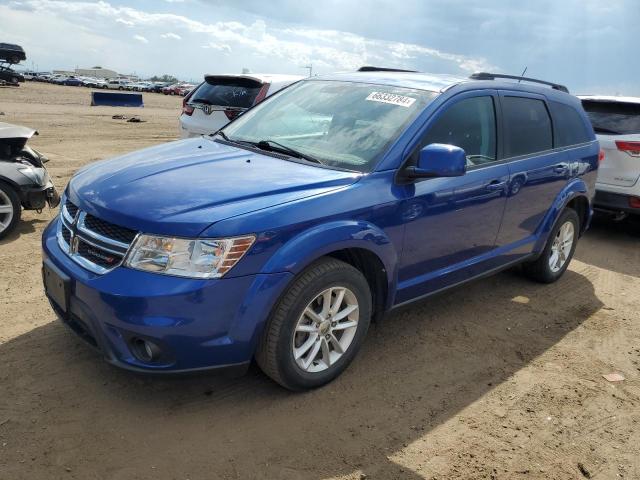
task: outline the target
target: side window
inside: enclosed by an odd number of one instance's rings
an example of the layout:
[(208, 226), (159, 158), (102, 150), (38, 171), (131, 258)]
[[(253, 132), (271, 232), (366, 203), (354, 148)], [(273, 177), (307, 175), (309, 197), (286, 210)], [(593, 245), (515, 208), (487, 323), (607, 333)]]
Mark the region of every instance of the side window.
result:
[(591, 141), (591, 136), (581, 115), (571, 106), (553, 101), (549, 103), (553, 117), (555, 128), (556, 138), (555, 147), (561, 147), (579, 144)]
[(501, 99), (505, 130), (505, 153), (507, 157), (512, 157), (545, 151), (553, 148), (552, 124), (545, 103), (541, 100), (522, 97), (507, 96)]
[(433, 143), (439, 143), (457, 146), (465, 150), (467, 157), (467, 165), (472, 166), (493, 162), (497, 160), (496, 143), (496, 116), (493, 98), (489, 95), (464, 99), (447, 108), (430, 128), (421, 142), (420, 148)]

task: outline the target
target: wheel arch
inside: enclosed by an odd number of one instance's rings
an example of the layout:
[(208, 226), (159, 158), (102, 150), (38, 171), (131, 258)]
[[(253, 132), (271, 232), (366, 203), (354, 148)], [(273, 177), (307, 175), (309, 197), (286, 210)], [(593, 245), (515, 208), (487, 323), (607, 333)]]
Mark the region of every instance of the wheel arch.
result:
[(541, 224), (537, 233), (537, 241), (534, 248), (534, 252), (541, 253), (547, 241), (549, 235), (555, 224), (562, 213), (567, 207), (572, 208), (576, 211), (580, 220), (580, 234), (582, 234), (589, 226), (593, 211), (591, 201), (589, 197), (589, 190), (585, 182), (581, 179), (575, 179), (567, 184), (563, 190), (559, 193)]
[(289, 241), (276, 252), (262, 269), (262, 273), (271, 273), (287, 271), (297, 275), (314, 262), (323, 257), (330, 257), (338, 259), (355, 267), (364, 275), (371, 288), (374, 311), (374, 318), (379, 318), (390, 307), (395, 291), (395, 281), (397, 273), (398, 254), (393, 244), (384, 231), (368, 222), (358, 221), (339, 221), (314, 227), (301, 233)]
[[(0, 184), (3, 184), (13, 189), (18, 196), (20, 196), (20, 185), (17, 180), (23, 180), (18, 177), (18, 173), (16, 170), (15, 175), (16, 179), (11, 176), (0, 174)], [(9, 172), (12, 173), (14, 172)], [(26, 181), (26, 176), (25, 179)]]

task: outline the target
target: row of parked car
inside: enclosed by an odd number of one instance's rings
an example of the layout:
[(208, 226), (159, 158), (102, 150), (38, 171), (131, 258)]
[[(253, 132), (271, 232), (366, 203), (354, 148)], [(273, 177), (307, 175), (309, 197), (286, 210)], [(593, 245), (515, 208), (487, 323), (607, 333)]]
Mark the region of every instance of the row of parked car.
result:
[(167, 95), (178, 95), (185, 96), (193, 89), (194, 85), (186, 82), (171, 83), (167, 82), (141, 81), (132, 81), (131, 79), (119, 78), (107, 79), (84, 76), (57, 74), (52, 74), (48, 72), (24, 72), (22, 76), (24, 80), (50, 83), (69, 86), (81, 86), (98, 89), (110, 89), (124, 91), (130, 91), (160, 93)]

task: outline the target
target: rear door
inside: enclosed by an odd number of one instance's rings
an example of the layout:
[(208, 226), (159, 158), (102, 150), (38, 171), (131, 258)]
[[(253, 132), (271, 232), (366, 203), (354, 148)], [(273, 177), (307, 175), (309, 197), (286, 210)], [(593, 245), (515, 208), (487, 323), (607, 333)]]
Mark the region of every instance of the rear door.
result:
[(210, 134), (223, 127), (240, 113), (249, 108), (262, 99), (266, 93), (265, 84), (259, 80), (241, 77), (227, 76), (211, 76), (206, 77), (205, 81), (196, 88), (192, 95), (187, 98), (187, 105), (193, 108), (191, 115), (183, 114), (181, 118), (182, 126), (187, 132), (187, 136), (194, 136)]
[(632, 187), (637, 183), (640, 177), (640, 103), (584, 99), (582, 103), (585, 110), (589, 116), (602, 148), (605, 152), (605, 160), (601, 163), (598, 173), (598, 185), (604, 188), (608, 186), (625, 187)]
[(553, 125), (547, 102), (544, 96), (520, 92), (500, 91), (500, 102), (502, 111), (504, 151), (510, 173), (507, 205), (498, 237), (498, 244), (506, 247), (510, 254), (527, 254), (531, 252), (534, 235), (554, 201), (570, 178), (575, 175), (571, 166), (568, 153), (563, 149), (554, 149), (554, 139)]

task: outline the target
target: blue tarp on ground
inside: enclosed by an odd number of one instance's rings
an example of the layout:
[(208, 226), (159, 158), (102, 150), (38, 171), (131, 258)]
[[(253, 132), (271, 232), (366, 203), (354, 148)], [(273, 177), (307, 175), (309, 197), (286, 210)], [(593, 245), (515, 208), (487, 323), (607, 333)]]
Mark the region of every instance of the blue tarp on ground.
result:
[(143, 107), (144, 105), (141, 93), (131, 93), (109, 92), (99, 92), (95, 91), (91, 93), (91, 106), (106, 106), (129, 107)]

